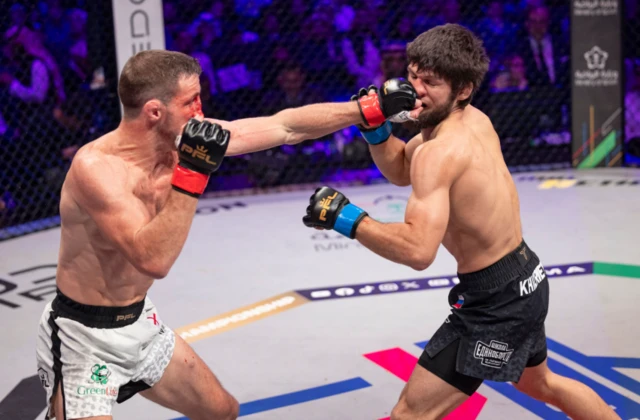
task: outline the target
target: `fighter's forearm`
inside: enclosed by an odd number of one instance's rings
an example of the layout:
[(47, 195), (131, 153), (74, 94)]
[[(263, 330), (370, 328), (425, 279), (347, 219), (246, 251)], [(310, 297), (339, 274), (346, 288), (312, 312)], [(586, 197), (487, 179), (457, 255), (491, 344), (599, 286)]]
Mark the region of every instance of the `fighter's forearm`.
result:
[(435, 255), (428, 255), (425, 250), (429, 248), (416, 240), (416, 236), (411, 225), (406, 223), (380, 223), (369, 217), (365, 217), (359, 224), (356, 233), (355, 239), (367, 248), (377, 254), (391, 261), (408, 266), (417, 270), (424, 270), (434, 261)]
[(297, 108), (286, 109), (272, 116), (246, 119), (229, 122), (223, 126), (231, 131), (231, 138), (226, 156), (248, 153), (288, 144), (295, 144), (304, 140), (318, 138), (352, 125), (362, 123), (362, 118), (356, 102), (346, 102), (344, 103), (325, 103), (308, 105)]
[(392, 135), (387, 141), (377, 145), (369, 145), (369, 149), (372, 157), (376, 165), (382, 174), (392, 183), (396, 185), (405, 186), (410, 184), (410, 180), (408, 166), (409, 166), (405, 156), (405, 142)]
[(286, 129), (290, 134), (287, 143), (294, 144), (304, 140), (318, 138), (355, 124), (360, 124), (363, 122), (359, 108), (356, 102), (347, 102), (345, 103), (328, 103), (308, 105), (303, 107), (284, 110), (274, 116)]
[(198, 200), (188, 195), (172, 190), (165, 205), (153, 219), (135, 234), (133, 264), (144, 273), (157, 279), (165, 277), (179, 255), (187, 238), (195, 212)]

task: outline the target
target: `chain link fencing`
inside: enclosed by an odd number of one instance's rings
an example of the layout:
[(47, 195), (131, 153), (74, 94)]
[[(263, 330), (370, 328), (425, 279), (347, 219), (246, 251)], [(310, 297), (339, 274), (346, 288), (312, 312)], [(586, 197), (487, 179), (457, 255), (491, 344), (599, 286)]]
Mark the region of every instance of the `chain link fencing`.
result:
[[(327, 101), (346, 101), (363, 86), (380, 85), (388, 78), (406, 76), (405, 44), (433, 26), (449, 22), (467, 26), (482, 38), (491, 58), (491, 68), (472, 104), (488, 114), (501, 137), (504, 158), (513, 172), (570, 167), (570, 117), (569, 8), (567, 1), (530, 2), (517, 0), (486, 1), (436, 0), (425, 2), (402, 0), (347, 1), (343, 0), (163, 0), (166, 48), (194, 56), (202, 63), (202, 102), (205, 115), (228, 120), (273, 114), (286, 108)], [(120, 118), (116, 93), (115, 56), (110, 1), (68, 0), (1, 0), (0, 22), (2, 53), (0, 68), (0, 239), (57, 224), (60, 186), (77, 148), (116, 127)], [(316, 140), (226, 159), (206, 189), (209, 196), (296, 188), (301, 184), (329, 183), (333, 185), (384, 182), (355, 126)], [(407, 140), (418, 133), (413, 127), (394, 124), (395, 136)], [(528, 5), (546, 2), (544, 8)]]
[[(183, 7), (184, 1), (164, 0), (167, 48), (187, 53), (198, 58), (202, 64), (205, 114), (231, 119), (273, 114), (285, 108), (325, 101), (345, 101), (360, 88), (373, 84), (379, 86), (390, 77), (406, 77), (406, 44), (425, 30), (443, 23), (459, 23), (473, 30), (484, 42), (491, 59), (491, 68), (473, 104), (488, 114), (501, 137), (505, 159), (512, 171), (570, 167), (570, 111), (569, 8), (567, 2), (547, 1), (547, 7), (532, 7), (519, 0), (465, 2), (454, 0), (419, 2), (400, 0), (354, 1), (332, 0), (278, 0), (255, 2), (212, 1), (198, 8), (199, 1), (191, 1), (192, 7)], [(211, 195), (229, 194), (229, 190), (252, 192), (260, 189), (321, 182), (376, 182), (381, 176), (372, 161), (366, 144), (353, 127), (319, 139), (227, 160), (210, 185)], [(418, 132), (409, 125), (395, 124), (394, 133), (406, 141)]]
[(625, 78), (624, 107), (626, 163), (630, 166), (640, 167), (640, 19), (640, 1), (626, 1), (627, 10), (625, 12), (623, 32), (623, 45)]
[(14, 1), (0, 0), (0, 48), (0, 178), (0, 240), (58, 225), (60, 189), (77, 148), (117, 127), (119, 115), (117, 95), (107, 89), (106, 77), (114, 78), (115, 66), (107, 61), (106, 70), (101, 61), (114, 56), (113, 33), (110, 9), (103, 2), (50, 0), (44, 1)]

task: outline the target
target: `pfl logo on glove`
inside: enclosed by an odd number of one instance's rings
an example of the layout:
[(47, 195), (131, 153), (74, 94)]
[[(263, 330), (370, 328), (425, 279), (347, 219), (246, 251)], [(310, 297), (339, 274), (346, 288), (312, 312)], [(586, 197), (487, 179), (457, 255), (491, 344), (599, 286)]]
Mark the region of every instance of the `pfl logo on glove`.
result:
[(180, 148), (180, 152), (185, 152), (195, 158), (203, 160), (208, 163), (214, 165), (217, 163), (210, 161), (210, 155), (207, 154), (209, 150), (202, 146), (198, 146), (194, 149), (190, 146), (186, 144), (182, 144)]
[(327, 211), (330, 210), (330, 206), (332, 201), (337, 197), (338, 193), (336, 190), (332, 196), (326, 197), (322, 199), (319, 203), (319, 205), (322, 209), (318, 218), (322, 221), (326, 221), (326, 219)]

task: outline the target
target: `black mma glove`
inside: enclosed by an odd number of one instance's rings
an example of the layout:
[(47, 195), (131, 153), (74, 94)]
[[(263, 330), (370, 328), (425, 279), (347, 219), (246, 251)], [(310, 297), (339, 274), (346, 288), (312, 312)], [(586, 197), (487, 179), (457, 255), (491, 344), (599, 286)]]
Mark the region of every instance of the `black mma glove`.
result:
[(308, 227), (327, 229), (332, 229), (351, 239), (355, 238), (356, 229), (358, 225), (367, 214), (364, 210), (350, 203), (348, 199), (341, 193), (329, 187), (325, 187), (317, 188), (315, 192), (310, 198), (310, 204), (306, 210), (307, 215), (303, 217), (303, 223)]
[(228, 146), (230, 134), (228, 130), (222, 129), (220, 125), (205, 121), (201, 121), (191, 118), (183, 130), (178, 147), (179, 162), (174, 171), (172, 179), (172, 186), (176, 190), (198, 198), (204, 191), (208, 182), (210, 174), (217, 170), (222, 162)]

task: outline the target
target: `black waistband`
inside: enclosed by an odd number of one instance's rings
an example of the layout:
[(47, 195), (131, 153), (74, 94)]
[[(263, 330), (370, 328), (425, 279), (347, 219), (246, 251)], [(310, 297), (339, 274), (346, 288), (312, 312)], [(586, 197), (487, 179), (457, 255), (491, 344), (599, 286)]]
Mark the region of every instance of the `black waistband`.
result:
[(460, 284), (464, 284), (476, 288), (484, 288), (498, 285), (511, 280), (516, 276), (529, 276), (540, 262), (537, 256), (528, 246), (524, 240), (514, 250), (493, 264), (485, 268), (475, 272), (462, 274), (458, 272), (458, 277)]
[(78, 322), (88, 327), (97, 328), (118, 328), (133, 324), (138, 320), (143, 310), (145, 301), (144, 299), (133, 304), (123, 307), (95, 306), (87, 305), (76, 302), (63, 294), (57, 289), (57, 294), (52, 303), (52, 307), (55, 317), (61, 317), (70, 319)]

